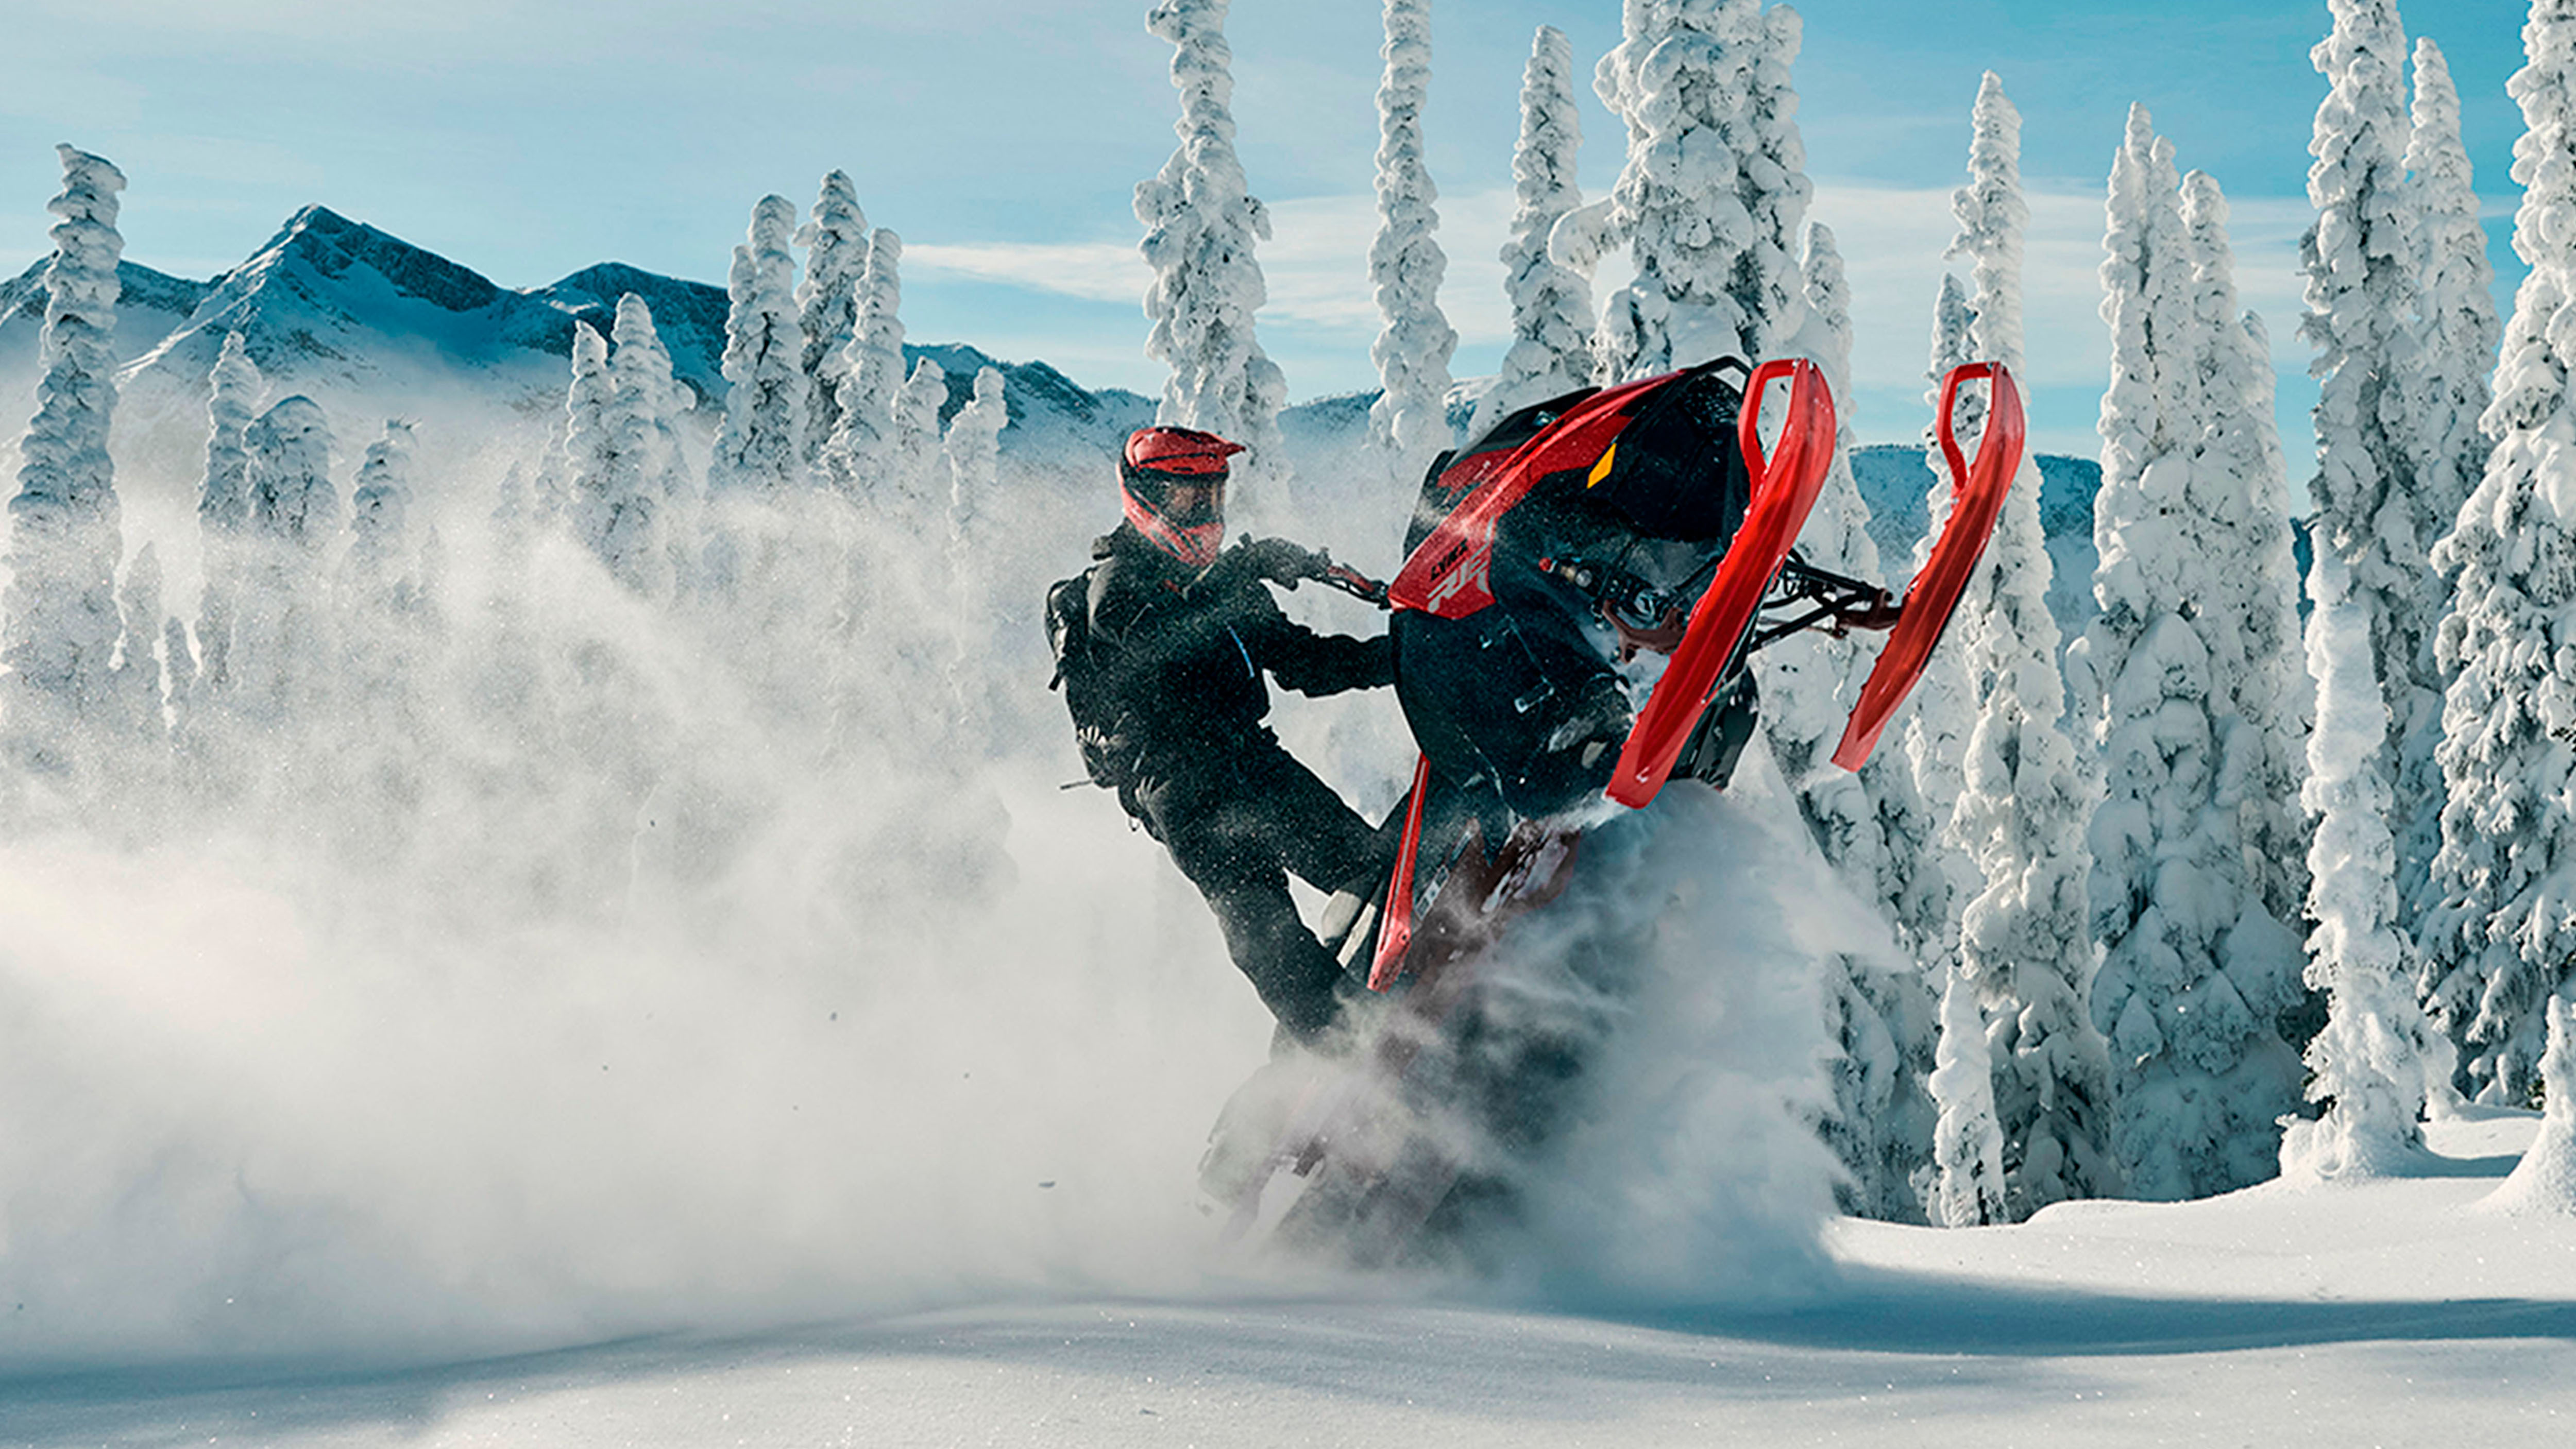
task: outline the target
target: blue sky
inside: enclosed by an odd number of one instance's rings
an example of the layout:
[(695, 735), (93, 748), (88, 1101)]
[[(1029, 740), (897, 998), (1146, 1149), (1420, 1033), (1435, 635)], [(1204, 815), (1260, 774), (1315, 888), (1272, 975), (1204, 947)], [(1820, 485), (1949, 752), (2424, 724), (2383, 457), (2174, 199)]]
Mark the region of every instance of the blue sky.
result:
[[(603, 259), (719, 282), (754, 199), (774, 190), (805, 206), (828, 168), (851, 171), (871, 220), (907, 238), (906, 320), (916, 341), (965, 341), (1014, 360), (1043, 357), (1083, 382), (1154, 389), (1160, 367), (1144, 357), (1131, 190), (1172, 148), (1168, 46), (1143, 32), (1143, 0), (683, 4), (667, 0), (375, 4), (293, 0), (15, 0), (0, 76), (0, 214), (0, 266), (41, 256), (59, 139), (112, 156), (131, 177), (123, 226), (133, 260), (199, 278), (239, 261), (299, 205), (317, 200), (519, 287), (538, 285)], [(2241, 289), (2272, 325), (2291, 423), (2306, 405), (2291, 248), (2304, 221), (2305, 148), (2322, 84), (2305, 57), (2327, 22), (2323, 3), (1809, 0), (1797, 81), (1817, 207), (1851, 257), (1859, 305), (1858, 418), (1865, 439), (1914, 433), (1930, 301), (1980, 72), (1996, 69), (2022, 112), (2034, 212), (2029, 281), (2036, 424), (2045, 447), (2086, 453), (2108, 342), (2093, 314), (2102, 181), (2129, 102), (2144, 101), (2186, 166), (2211, 171), (2235, 203)], [(1280, 215), (1262, 336), (1300, 398), (1374, 385), (1366, 349), (1377, 328), (1365, 280), (1381, 20), (1375, 0), (1236, 0), (1231, 20), (1241, 150), (1254, 188)], [(1463, 334), (1457, 373), (1491, 370), (1508, 320), (1498, 285), (1520, 71), (1536, 24), (1565, 28), (1584, 68), (1618, 38), (1618, 0), (1449, 0), (1435, 10), (1435, 69), (1426, 128), (1452, 266), (1443, 301)], [(2499, 267), (2511, 277), (2509, 151), (2520, 121), (2502, 86), (2518, 63), (2522, 5), (2498, 0), (2405, 5), (2408, 30), (2442, 43), (2458, 83)], [(1586, 96), (1586, 189), (1604, 191), (1620, 166), (1618, 126)]]

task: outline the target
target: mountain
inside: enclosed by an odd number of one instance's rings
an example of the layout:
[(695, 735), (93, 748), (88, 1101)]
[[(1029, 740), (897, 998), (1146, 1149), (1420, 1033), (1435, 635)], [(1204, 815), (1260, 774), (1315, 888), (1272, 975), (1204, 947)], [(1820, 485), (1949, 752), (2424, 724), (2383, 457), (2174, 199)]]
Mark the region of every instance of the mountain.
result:
[[(191, 488), (203, 445), (206, 377), (227, 333), (238, 331), (267, 381), (269, 400), (303, 392), (324, 406), (343, 462), (353, 459), (389, 416), (418, 422), (425, 475), (497, 476), (507, 460), (537, 448), (560, 415), (575, 323), (609, 331), (619, 297), (634, 292), (649, 304), (678, 376), (700, 399), (688, 432), (701, 449), (709, 443), (727, 387), (720, 371), (728, 296), (723, 288), (606, 261), (534, 289), (509, 289), (458, 263), (319, 205), (300, 210), (245, 261), (207, 282), (189, 281), (126, 262), (117, 341), (124, 361), (116, 439), (130, 494)], [(1011, 421), (1003, 442), (1015, 454), (1077, 456), (1085, 467), (1113, 453), (1126, 432), (1151, 420), (1153, 403), (1124, 390), (1088, 391), (1043, 362), (1008, 363), (961, 344), (907, 346), (907, 363), (928, 356), (947, 373), (947, 416), (966, 404), (981, 366), (1001, 369)], [(31, 385), (45, 299), (41, 261), (0, 288), (0, 387), (14, 394)]]
[[(115, 340), (121, 361), (129, 362), (149, 352), (192, 315), (214, 284), (188, 281), (130, 262), (120, 262), (118, 272), (121, 290)], [(44, 258), (32, 264), (18, 276), (0, 284), (0, 379), (33, 378), (39, 336), (50, 297), (44, 278), (52, 259)]]
[[(2040, 513), (2054, 574), (2046, 600), (2066, 644), (2081, 636), (2097, 611), (2091, 580), (2098, 558), (2092, 535), (2093, 502), (2100, 485), (2099, 463), (2086, 458), (2041, 454), (2036, 459), (2041, 475)], [(1885, 573), (1902, 578), (1928, 528), (1932, 473), (1921, 445), (1875, 444), (1856, 447), (1851, 454), (1854, 474), (1871, 515), (1869, 531), (1879, 551)]]

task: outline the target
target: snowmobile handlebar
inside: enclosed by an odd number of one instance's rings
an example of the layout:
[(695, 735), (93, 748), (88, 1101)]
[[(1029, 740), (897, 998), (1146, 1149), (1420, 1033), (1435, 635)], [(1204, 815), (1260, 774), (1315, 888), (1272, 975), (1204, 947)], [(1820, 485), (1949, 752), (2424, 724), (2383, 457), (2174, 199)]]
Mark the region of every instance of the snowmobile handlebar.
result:
[(1331, 559), (1327, 551), (1308, 549), (1284, 539), (1253, 539), (1247, 536), (1238, 541), (1233, 554), (1258, 575), (1293, 591), (1303, 581), (1314, 580), (1382, 608), (1388, 608), (1388, 585)]

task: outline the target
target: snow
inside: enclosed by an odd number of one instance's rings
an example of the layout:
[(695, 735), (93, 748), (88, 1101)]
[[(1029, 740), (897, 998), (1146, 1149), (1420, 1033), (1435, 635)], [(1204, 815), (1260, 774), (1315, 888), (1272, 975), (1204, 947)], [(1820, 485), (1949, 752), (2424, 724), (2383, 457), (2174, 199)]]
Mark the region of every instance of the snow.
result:
[(679, 1333), (524, 1355), (389, 1368), (315, 1362), (215, 1365), (179, 1373), (101, 1369), (6, 1383), (0, 1440), (32, 1447), (212, 1442), (283, 1446), (940, 1445), (964, 1443), (1477, 1445), (2080, 1443), (2108, 1446), (2459, 1442), (2465, 1434), (2554, 1437), (2576, 1403), (2576, 1221), (2478, 1210), (2535, 1127), (2531, 1114), (2501, 1112), (2435, 1128), (2440, 1175), (2354, 1187), (2262, 1187), (2190, 1205), (2065, 1204), (2017, 1227), (1949, 1231), (1842, 1220), (1826, 1234), (1836, 1281), (1797, 1303), (1645, 1308), (1342, 1284), (1284, 1290), (1211, 1277), (1181, 1296), (1046, 1293), (749, 1332)]

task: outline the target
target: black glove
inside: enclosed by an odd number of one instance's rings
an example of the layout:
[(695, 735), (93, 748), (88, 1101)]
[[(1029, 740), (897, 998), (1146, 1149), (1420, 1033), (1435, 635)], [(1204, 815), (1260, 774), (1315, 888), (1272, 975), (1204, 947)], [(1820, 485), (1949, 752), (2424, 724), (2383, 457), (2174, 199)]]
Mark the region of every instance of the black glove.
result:
[(1253, 539), (1247, 536), (1236, 545), (1244, 567), (1260, 577), (1283, 585), (1293, 590), (1301, 580), (1322, 578), (1330, 563), (1326, 556), (1283, 539)]

